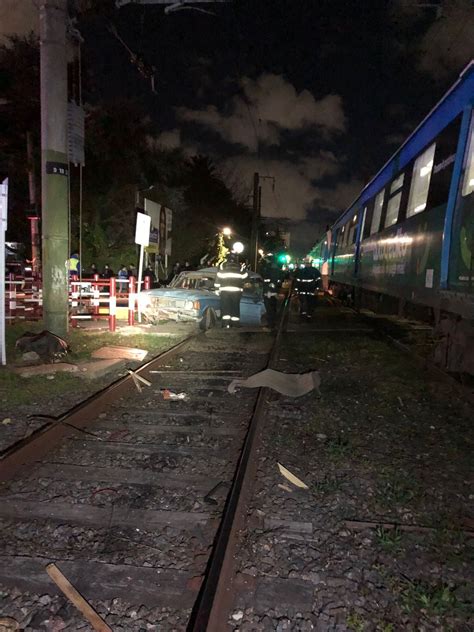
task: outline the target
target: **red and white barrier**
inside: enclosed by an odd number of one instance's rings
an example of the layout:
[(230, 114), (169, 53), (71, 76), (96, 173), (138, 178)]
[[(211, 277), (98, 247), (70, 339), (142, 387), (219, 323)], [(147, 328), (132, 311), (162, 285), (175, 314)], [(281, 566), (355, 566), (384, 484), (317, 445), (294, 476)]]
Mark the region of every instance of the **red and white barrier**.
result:
[[(133, 276), (128, 279), (101, 279), (98, 274), (89, 279), (84, 278), (81, 280), (75, 275), (70, 278), (69, 289), (70, 318), (72, 327), (77, 327), (78, 320), (96, 320), (107, 317), (110, 331), (116, 331), (117, 307), (127, 307), (127, 319), (129, 325), (134, 325), (137, 295), (136, 290), (136, 280)], [(40, 320), (42, 316), (42, 292), (41, 281), (33, 276), (25, 277), (21, 275), (9, 274), (5, 280), (5, 318), (7, 323), (12, 324), (19, 321), (30, 320)]]

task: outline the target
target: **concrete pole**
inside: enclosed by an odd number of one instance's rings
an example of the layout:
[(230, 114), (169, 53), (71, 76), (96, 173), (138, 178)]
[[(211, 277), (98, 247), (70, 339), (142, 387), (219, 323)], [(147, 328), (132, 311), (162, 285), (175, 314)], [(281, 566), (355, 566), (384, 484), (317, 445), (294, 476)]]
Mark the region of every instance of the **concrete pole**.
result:
[(68, 260), (69, 256), (68, 229), (68, 176), (67, 139), (67, 66), (66, 43), (66, 22), (67, 0), (41, 0), (40, 9), (41, 108), (42, 182), (43, 310), (45, 328), (60, 336), (65, 336), (68, 328)]

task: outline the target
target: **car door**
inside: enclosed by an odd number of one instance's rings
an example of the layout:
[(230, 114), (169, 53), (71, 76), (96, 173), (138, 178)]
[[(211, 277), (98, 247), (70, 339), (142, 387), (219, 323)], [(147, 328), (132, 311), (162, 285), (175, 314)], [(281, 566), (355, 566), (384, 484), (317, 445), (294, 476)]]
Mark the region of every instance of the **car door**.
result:
[(263, 283), (261, 277), (251, 277), (246, 281), (242, 295), (240, 305), (240, 311), (241, 323), (244, 324), (254, 326), (260, 326), (265, 310), (263, 298)]

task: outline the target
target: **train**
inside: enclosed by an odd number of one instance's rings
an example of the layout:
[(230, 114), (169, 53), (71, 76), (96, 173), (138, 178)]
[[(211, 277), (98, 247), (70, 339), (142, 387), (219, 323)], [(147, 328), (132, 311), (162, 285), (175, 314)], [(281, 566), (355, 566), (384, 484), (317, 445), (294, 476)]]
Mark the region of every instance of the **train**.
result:
[(331, 291), (356, 306), (410, 318), (429, 320), (435, 327), (434, 361), (450, 371), (474, 375), (474, 60), (470, 61), (454, 84), (360, 193), (354, 201), (327, 230), (309, 254), (327, 275)]

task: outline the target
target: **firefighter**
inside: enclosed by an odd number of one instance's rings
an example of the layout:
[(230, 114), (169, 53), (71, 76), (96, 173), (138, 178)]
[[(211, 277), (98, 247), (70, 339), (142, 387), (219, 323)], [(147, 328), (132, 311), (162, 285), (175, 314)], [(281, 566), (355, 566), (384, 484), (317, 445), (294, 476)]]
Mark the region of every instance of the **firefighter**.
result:
[(282, 278), (281, 280), (282, 272), (275, 262), (267, 263), (262, 271), (263, 279), (263, 294), (268, 326), (273, 329), (276, 325), (277, 309), (277, 298), (279, 290), (281, 286)]
[(236, 325), (240, 320), (240, 301), (245, 279), (248, 277), (248, 272), (239, 265), (237, 254), (230, 253), (225, 261), (220, 265), (217, 273), (216, 284), (220, 294), (221, 310), (222, 325), (228, 328), (233, 325)]
[(300, 316), (304, 316), (311, 318), (312, 313), (315, 303), (315, 293), (319, 286), (321, 274), (319, 270), (313, 267), (310, 258), (306, 258), (304, 264), (304, 268), (297, 269), (295, 276), (295, 288), (298, 294), (300, 303)]

